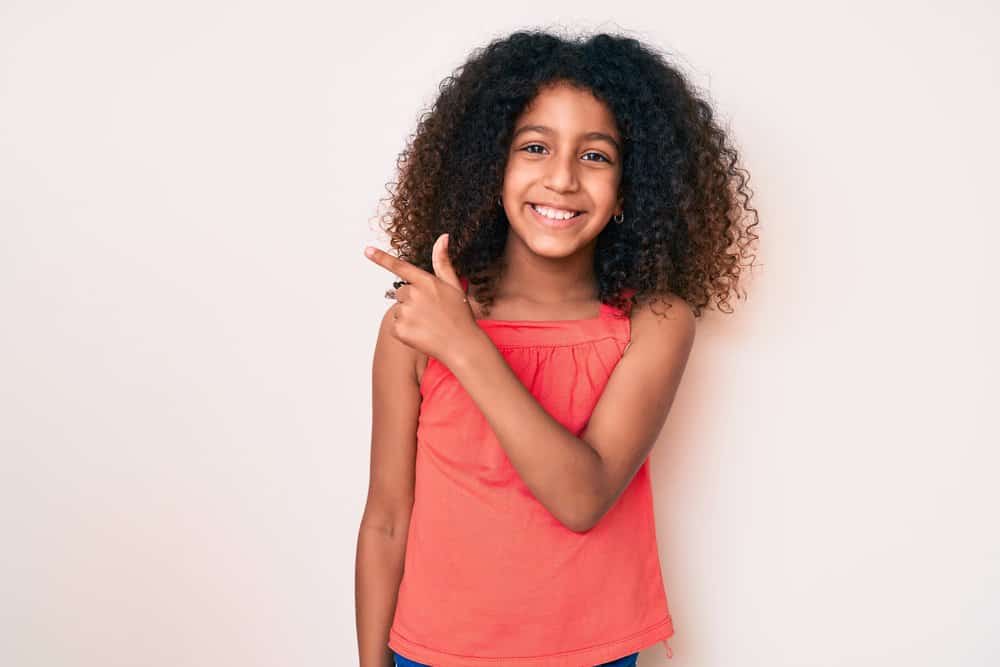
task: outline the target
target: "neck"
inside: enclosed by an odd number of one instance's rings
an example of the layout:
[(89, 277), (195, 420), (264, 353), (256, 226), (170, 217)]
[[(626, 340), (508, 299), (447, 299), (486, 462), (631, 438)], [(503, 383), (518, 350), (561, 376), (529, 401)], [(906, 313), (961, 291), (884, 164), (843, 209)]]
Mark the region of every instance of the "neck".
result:
[(501, 275), (497, 290), (498, 298), (509, 298), (522, 299), (540, 304), (564, 303), (568, 301), (584, 301), (596, 299), (598, 295), (594, 265), (594, 257), (596, 241), (566, 257), (544, 257), (533, 252), (514, 234), (509, 231), (504, 254), (505, 268)]

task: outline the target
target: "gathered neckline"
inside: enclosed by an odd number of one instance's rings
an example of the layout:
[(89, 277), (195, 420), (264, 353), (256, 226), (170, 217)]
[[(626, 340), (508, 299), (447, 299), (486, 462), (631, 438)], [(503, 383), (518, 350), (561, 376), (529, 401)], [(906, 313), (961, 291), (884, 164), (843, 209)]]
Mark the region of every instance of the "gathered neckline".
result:
[(517, 326), (538, 324), (551, 325), (565, 324), (569, 325), (576, 324), (582, 324), (604, 320), (607, 316), (612, 307), (602, 301), (600, 304), (599, 314), (595, 317), (571, 319), (549, 320), (520, 320), (502, 319), (484, 318), (474, 320), (478, 323), (492, 325), (517, 325)]

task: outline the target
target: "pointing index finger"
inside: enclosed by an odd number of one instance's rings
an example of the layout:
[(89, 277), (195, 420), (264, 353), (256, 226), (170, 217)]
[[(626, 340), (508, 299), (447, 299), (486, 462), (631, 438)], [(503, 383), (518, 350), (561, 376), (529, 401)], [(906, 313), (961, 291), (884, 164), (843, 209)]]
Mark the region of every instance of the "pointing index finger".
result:
[(423, 280), (427, 273), (418, 267), (406, 261), (392, 255), (382, 250), (369, 246), (365, 248), (365, 254), (375, 263), (385, 268), (399, 277), (411, 283), (415, 283)]

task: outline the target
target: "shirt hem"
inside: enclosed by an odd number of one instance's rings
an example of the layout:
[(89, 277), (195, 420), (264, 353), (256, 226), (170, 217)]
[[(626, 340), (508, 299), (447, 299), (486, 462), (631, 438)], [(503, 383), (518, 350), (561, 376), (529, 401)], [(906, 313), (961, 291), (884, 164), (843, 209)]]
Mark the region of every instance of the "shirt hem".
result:
[(487, 665), (498, 667), (589, 667), (614, 660), (649, 647), (674, 635), (672, 618), (668, 615), (665, 619), (647, 628), (627, 637), (578, 650), (546, 655), (523, 657), (494, 657), (458, 655), (436, 649), (411, 641), (392, 628), (390, 632), (388, 646), (396, 652), (412, 660), (437, 667), (480, 667)]

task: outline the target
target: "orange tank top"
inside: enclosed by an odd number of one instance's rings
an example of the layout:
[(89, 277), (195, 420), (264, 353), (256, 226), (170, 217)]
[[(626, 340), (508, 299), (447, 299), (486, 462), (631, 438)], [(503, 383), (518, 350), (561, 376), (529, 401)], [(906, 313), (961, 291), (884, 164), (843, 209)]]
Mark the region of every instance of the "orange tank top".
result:
[[(580, 534), (563, 526), (532, 494), (520, 478), (478, 407), (446, 366), (430, 356), (420, 382), (421, 405), (418, 422), (414, 498), (400, 586), (388, 646), (405, 657), (435, 667), (592, 667), (664, 642), (667, 657), (673, 657), (667, 640), (673, 633), (656, 540), (648, 457), (613, 507), (589, 530)], [(613, 369), (630, 341), (629, 316), (604, 303), (597, 318), (553, 321), (477, 320), (519, 378), (548, 413), (573, 434), (581, 435)]]

